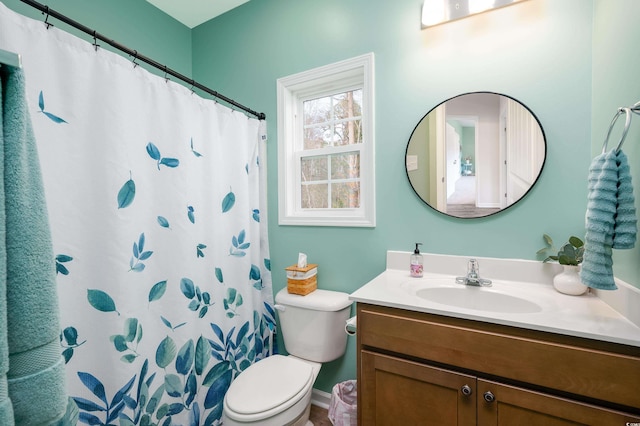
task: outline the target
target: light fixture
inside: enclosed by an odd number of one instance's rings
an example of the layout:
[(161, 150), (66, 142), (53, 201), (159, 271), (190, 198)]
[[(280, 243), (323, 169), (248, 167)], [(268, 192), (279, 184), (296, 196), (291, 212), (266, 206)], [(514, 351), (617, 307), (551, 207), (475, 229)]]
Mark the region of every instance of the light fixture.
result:
[(507, 6), (524, 0), (424, 0), (422, 11), (422, 27), (424, 28), (459, 19), (479, 13)]

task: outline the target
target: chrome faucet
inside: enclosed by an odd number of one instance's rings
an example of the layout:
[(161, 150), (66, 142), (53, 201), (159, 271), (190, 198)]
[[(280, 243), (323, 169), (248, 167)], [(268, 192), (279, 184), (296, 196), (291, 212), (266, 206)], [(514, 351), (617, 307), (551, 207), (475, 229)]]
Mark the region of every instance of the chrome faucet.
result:
[(491, 286), (492, 284), (491, 280), (485, 279), (480, 277), (479, 268), (479, 262), (475, 259), (470, 259), (468, 263), (467, 274), (465, 277), (456, 277), (456, 283), (472, 286)]

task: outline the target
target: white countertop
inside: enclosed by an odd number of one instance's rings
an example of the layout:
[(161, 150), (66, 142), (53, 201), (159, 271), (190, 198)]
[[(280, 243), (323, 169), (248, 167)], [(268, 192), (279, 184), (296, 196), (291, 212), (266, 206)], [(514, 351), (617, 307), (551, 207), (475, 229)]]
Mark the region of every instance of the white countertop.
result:
[[(556, 291), (549, 281), (558, 270), (559, 266), (529, 261), (506, 259), (478, 258), (482, 278), (492, 279), (494, 286), (486, 288), (470, 287), (468, 291), (496, 291), (533, 302), (541, 308), (536, 312), (508, 313), (478, 310), (437, 303), (417, 296), (416, 291), (430, 285), (464, 288), (461, 284), (455, 284), (455, 276), (465, 276), (467, 257), (422, 254), (426, 257), (424, 278), (411, 278), (408, 269), (410, 252), (389, 252), (387, 256), (387, 269), (375, 278), (350, 295), (350, 299), (357, 302), (473, 320), (617, 343), (640, 347), (640, 328), (594, 294), (575, 296), (564, 295)], [(522, 275), (523, 279), (513, 279), (517, 275)], [(452, 270), (459, 271), (455, 275)]]

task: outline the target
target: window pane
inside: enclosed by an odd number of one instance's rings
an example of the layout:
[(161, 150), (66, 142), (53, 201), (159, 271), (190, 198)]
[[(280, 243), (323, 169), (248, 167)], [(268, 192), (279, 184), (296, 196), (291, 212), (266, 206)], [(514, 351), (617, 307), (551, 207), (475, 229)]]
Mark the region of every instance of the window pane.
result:
[(362, 89), (357, 89), (359, 90), (350, 91), (338, 94), (332, 97), (333, 104), (334, 118), (336, 120), (348, 119), (361, 116), (362, 106)]
[(320, 98), (306, 101), (303, 103), (304, 115), (304, 126), (308, 125), (327, 122), (330, 118), (331, 108), (331, 99), (327, 97)]
[(359, 153), (347, 153), (343, 154), (331, 155), (331, 179), (354, 179), (360, 177), (360, 157)]
[(337, 146), (362, 143), (362, 89), (358, 89), (315, 99), (308, 100), (303, 102), (303, 115), (304, 137), (303, 149), (316, 149), (328, 146)]
[(336, 134), (334, 145), (346, 145), (353, 144), (362, 143), (362, 134), (361, 119), (343, 122), (335, 123), (335, 136)]
[(332, 208), (360, 208), (360, 186), (359, 182), (349, 182), (347, 183), (336, 183), (331, 185), (332, 194), (331, 198)]
[(308, 157), (301, 159), (301, 182), (317, 181), (322, 180), (328, 180), (328, 161), (326, 156), (317, 156), (315, 157)]
[(328, 184), (317, 184), (301, 185), (301, 206), (303, 209), (314, 208), (328, 208)]
[(323, 125), (325, 126), (316, 126), (304, 129), (304, 150), (312, 149), (316, 149), (325, 147), (329, 143), (325, 139), (325, 135), (330, 133), (330, 126)]

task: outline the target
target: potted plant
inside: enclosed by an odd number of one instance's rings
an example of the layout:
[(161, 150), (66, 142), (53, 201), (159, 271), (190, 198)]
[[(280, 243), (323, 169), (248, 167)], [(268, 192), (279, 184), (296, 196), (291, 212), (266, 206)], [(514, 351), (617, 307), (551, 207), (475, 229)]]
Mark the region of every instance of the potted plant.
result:
[(547, 234), (543, 234), (543, 238), (547, 246), (537, 252), (538, 255), (547, 255), (543, 262), (550, 262), (554, 261), (562, 265), (563, 271), (556, 275), (553, 280), (554, 289), (562, 293), (572, 295), (579, 295), (583, 294), (587, 291), (587, 287), (582, 283), (579, 274), (579, 265), (582, 263), (584, 254), (584, 242), (579, 238), (575, 236), (571, 236), (568, 241), (558, 251), (554, 246), (552, 238)]

